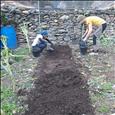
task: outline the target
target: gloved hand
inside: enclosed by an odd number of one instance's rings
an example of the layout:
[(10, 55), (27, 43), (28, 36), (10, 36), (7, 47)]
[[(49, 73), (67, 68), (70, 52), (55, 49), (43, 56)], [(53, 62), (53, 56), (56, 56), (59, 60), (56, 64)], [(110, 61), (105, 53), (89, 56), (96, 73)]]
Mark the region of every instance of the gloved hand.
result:
[(47, 44), (47, 51), (51, 51), (50, 52), (54, 51), (54, 45), (53, 44), (49, 44), (48, 46)]
[(46, 39), (50, 45), (51, 48), (54, 49), (54, 44), (48, 39)]

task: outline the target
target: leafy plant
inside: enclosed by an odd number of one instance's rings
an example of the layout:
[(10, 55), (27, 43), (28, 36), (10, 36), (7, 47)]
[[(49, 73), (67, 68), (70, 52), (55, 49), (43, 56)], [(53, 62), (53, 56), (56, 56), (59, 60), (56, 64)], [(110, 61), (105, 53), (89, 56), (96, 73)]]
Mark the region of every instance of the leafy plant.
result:
[(112, 91), (112, 84), (113, 83), (104, 81), (103, 77), (98, 77), (94, 78), (88, 81), (88, 83), (91, 88), (91, 90), (92, 88), (95, 93), (95, 91), (103, 95), (105, 93)]
[(1, 104), (1, 109), (3, 114), (4, 112), (4, 115), (14, 115), (12, 114), (13, 112), (13, 111), (17, 109), (16, 105), (16, 101), (14, 97), (15, 97), (15, 93), (11, 90), (13, 89), (7, 88), (4, 87), (4, 89), (2, 86), (1, 91), (1, 101), (2, 99)]
[(6, 43), (6, 38), (7, 37), (3, 36), (2, 35), (1, 40), (3, 44), (4, 48), (1, 52), (1, 56), (2, 58), (1, 63), (1, 67), (3, 67), (9, 74), (10, 78), (12, 82), (12, 87), (14, 91), (15, 89), (15, 84), (14, 75), (13, 75), (11, 67), (9, 63), (9, 58), (10, 58), (8, 46), (7, 48)]
[(21, 110), (20, 105), (19, 108), (17, 102), (16, 98), (17, 98), (15, 93), (16, 89), (15, 91), (16, 87), (16, 81), (15, 77), (14, 70), (13, 66), (9, 64), (9, 60), (12, 59), (22, 59), (26, 57), (29, 52), (28, 53), (28, 48), (19, 48), (19, 49), (14, 51), (13, 53), (7, 46), (7, 40), (6, 36), (1, 36), (1, 41), (3, 45), (3, 48), (1, 50), (1, 67), (3, 68), (2, 73), (2, 74), (6, 74), (1, 76), (9, 77), (11, 81), (11, 85), (8, 89), (8, 87), (4, 88), (1, 88), (1, 114), (6, 115), (13, 115), (14, 112), (17, 112)]
[(17, 24), (13, 18), (11, 19), (9, 19), (2, 11), (1, 14), (1, 25), (5, 26), (10, 25), (18, 26), (17, 25)]
[(26, 55), (13, 55), (11, 50), (9, 50), (6, 44), (6, 40), (7, 40), (5, 36), (2, 36), (1, 39), (3, 45), (3, 49), (1, 51), (1, 66), (4, 70), (5, 68), (5, 70), (9, 75), (10, 78), (12, 82), (12, 87), (14, 92), (15, 90), (15, 85), (16, 85), (15, 81), (15, 77), (12, 71), (12, 68), (9, 63), (9, 59), (12, 57), (22, 57)]
[(1, 24), (6, 25), (8, 20), (7, 19), (4, 13), (1, 12)]
[(112, 84), (110, 82), (106, 82), (106, 83), (101, 84), (101, 89), (105, 92), (112, 90)]
[(27, 25), (24, 21), (23, 25), (20, 25), (21, 30), (23, 33), (26, 39), (29, 51), (30, 53), (31, 51), (31, 49), (29, 40), (28, 35), (28, 30)]
[(107, 105), (102, 105), (102, 106), (98, 108), (98, 111), (102, 113), (106, 113), (109, 112), (110, 109), (109, 108)]
[(109, 46), (113, 45), (114, 44), (114, 40), (105, 36), (102, 36), (100, 42), (101, 40), (101, 44), (106, 47)]
[(14, 60), (18, 62), (25, 59), (25, 58), (28, 54), (29, 53), (28, 48), (18, 48), (14, 53), (16, 54), (14, 55), (19, 55), (19, 54), (23, 56), (21, 56), (15, 57)]

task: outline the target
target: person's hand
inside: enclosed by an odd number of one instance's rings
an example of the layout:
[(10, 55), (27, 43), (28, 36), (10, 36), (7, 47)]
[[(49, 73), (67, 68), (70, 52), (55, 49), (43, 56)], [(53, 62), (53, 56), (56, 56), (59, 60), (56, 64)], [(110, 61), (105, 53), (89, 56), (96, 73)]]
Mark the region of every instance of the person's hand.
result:
[(85, 36), (82, 36), (81, 39), (83, 41), (85, 41)]
[(53, 45), (50, 44), (48, 45), (47, 46), (47, 51), (50, 52), (54, 51), (54, 45), (52, 44)]
[(85, 38), (81, 39), (85, 42), (86, 42), (87, 38)]

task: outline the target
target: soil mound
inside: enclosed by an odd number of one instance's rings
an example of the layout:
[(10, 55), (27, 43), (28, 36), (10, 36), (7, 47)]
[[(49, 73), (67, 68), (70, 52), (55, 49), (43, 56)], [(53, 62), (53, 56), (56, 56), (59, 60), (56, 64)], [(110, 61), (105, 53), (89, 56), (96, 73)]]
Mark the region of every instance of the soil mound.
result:
[(69, 46), (56, 46), (56, 48), (55, 52), (50, 52), (45, 54), (44, 58), (42, 58), (41, 63), (40, 65), (38, 62), (38, 66), (40, 67), (36, 67), (36, 71), (34, 75), (37, 79), (35, 82), (35, 89), (32, 89), (28, 95), (28, 98), (27, 103), (29, 108), (28, 111), (25, 112), (25, 115), (94, 115), (92, 106), (91, 106), (90, 102), (89, 95), (87, 87), (88, 87), (86, 81), (82, 79), (84, 79), (83, 75), (79, 72), (78, 68), (81, 68), (79, 61), (78, 64), (75, 64), (73, 59), (72, 56), (72, 52)]

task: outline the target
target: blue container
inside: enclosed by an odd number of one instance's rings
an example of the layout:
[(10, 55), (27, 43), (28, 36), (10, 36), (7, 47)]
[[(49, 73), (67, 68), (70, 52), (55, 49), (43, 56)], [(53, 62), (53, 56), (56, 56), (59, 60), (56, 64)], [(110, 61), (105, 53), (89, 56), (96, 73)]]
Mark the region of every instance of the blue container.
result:
[[(11, 49), (13, 49), (17, 48), (17, 43), (16, 32), (14, 26), (10, 25), (6, 26), (1, 27), (1, 33), (0, 34), (6, 36), (7, 38), (7, 47)], [(2, 47), (2, 44), (0, 40), (0, 47)]]

